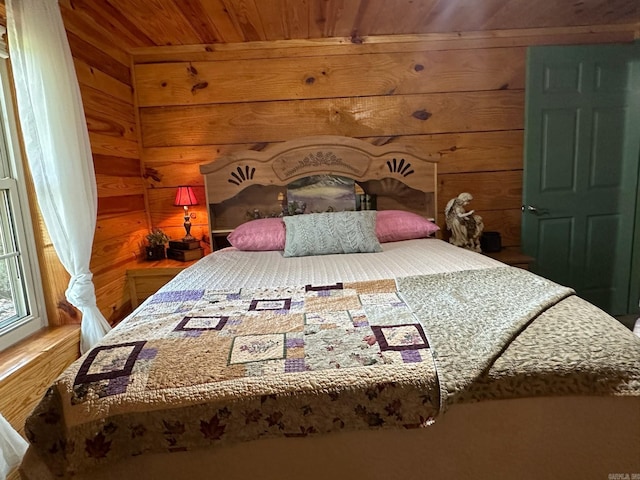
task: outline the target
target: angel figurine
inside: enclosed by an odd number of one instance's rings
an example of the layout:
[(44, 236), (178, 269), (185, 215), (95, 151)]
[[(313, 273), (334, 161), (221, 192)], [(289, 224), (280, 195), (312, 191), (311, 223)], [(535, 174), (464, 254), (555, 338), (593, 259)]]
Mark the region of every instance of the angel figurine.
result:
[(480, 239), (484, 226), (481, 216), (474, 214), (474, 210), (466, 211), (465, 208), (473, 198), (470, 193), (463, 192), (448, 202), (445, 209), (445, 216), (447, 229), (451, 231), (451, 235), (449, 239), (450, 243), (457, 246), (479, 252), (481, 251), (480, 243)]

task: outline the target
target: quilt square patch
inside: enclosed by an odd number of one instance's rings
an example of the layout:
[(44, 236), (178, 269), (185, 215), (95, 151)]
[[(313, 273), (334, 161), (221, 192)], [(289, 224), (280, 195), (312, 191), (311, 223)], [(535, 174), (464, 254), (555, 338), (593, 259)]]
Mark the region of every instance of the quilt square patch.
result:
[(176, 327), (174, 331), (187, 331), (220, 330), (225, 326), (229, 319), (229, 316), (185, 316)]
[(312, 312), (317, 313), (321, 313), (342, 311), (359, 309), (361, 305), (358, 297), (353, 290), (352, 295), (330, 296), (307, 296), (305, 299), (304, 309), (306, 313)]
[(401, 300), (395, 292), (382, 292), (380, 293), (369, 293), (360, 295), (360, 300), (363, 305), (384, 305), (401, 306), (405, 306), (404, 302)]
[(417, 324), (405, 324), (403, 325), (381, 326), (372, 326), (370, 327), (374, 333), (379, 346), (382, 351), (386, 351), (390, 350), (395, 351), (424, 349), (429, 348), (428, 342), (421, 325)]
[(348, 311), (336, 311), (334, 312), (313, 312), (305, 314), (305, 324), (310, 325), (323, 325), (329, 327), (349, 327), (353, 325), (353, 323)]
[(373, 365), (382, 361), (380, 350), (375, 343), (371, 344), (368, 340), (373, 334), (370, 328), (326, 329), (319, 329), (309, 326), (305, 333), (305, 366), (310, 370), (349, 368)]
[(134, 342), (96, 347), (89, 353), (82, 364), (74, 381), (74, 385), (86, 384), (103, 380), (107, 380), (131, 375), (135, 363), (146, 342), (146, 341)]
[(263, 311), (267, 310), (274, 311), (280, 311), (286, 313), (291, 307), (291, 298), (278, 298), (270, 299), (256, 299), (252, 300), (249, 307), (249, 311)]
[(234, 338), (229, 360), (229, 364), (236, 364), (254, 362), (268, 360), (283, 359), (285, 355), (285, 334), (281, 333), (276, 334), (254, 335), (239, 336)]

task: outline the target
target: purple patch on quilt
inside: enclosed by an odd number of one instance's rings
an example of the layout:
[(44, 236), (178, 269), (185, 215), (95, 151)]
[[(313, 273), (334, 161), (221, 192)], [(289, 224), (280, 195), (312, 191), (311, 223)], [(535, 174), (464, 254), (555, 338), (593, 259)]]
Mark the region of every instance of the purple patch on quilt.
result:
[(403, 350), (405, 351), (401, 351), (401, 355), (404, 362), (407, 363), (417, 363), (422, 361), (422, 358), (419, 351), (415, 350)]
[(299, 348), (304, 346), (304, 340), (301, 338), (287, 338), (286, 343), (286, 347), (289, 348)]
[(240, 293), (236, 293), (232, 294), (228, 294), (226, 297), (227, 300), (238, 300), (242, 297), (240, 297)]
[(292, 359), (285, 359), (285, 373), (302, 372), (306, 370), (304, 359), (300, 358), (296, 358)]
[(106, 395), (113, 395), (125, 393), (129, 384), (129, 377), (123, 377), (119, 377), (111, 379), (108, 384), (106, 388)]
[(151, 360), (155, 358), (157, 356), (158, 350), (157, 348), (146, 348), (142, 350), (138, 356), (138, 359), (143, 360)]
[(159, 303), (178, 302), (192, 300), (198, 300), (202, 298), (204, 294), (204, 290), (185, 290), (181, 291), (173, 291), (161, 292), (154, 295), (150, 303)]
[(292, 301), (290, 305), (291, 305), (291, 309), (299, 309), (303, 307), (304, 305), (304, 301)]

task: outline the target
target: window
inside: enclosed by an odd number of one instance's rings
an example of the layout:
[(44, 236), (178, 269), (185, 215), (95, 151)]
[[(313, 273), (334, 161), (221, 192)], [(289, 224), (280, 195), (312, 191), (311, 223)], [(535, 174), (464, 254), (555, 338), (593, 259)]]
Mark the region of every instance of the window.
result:
[(15, 117), (13, 110), (12, 93), (6, 58), (0, 58), (0, 351), (43, 327), (46, 323), (42, 306), (44, 303), (35, 247), (32, 236), (33, 231), (26, 192), (25, 179)]

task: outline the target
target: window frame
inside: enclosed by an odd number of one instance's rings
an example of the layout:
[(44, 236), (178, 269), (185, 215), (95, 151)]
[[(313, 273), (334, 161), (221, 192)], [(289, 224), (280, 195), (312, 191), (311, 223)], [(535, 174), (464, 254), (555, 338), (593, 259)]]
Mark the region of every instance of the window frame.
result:
[(43, 290), (36, 246), (34, 239), (34, 232), (27, 189), (26, 174), (23, 162), (23, 156), (14, 107), (14, 99), (8, 59), (0, 57), (0, 143), (0, 164), (0, 175), (9, 177), (2, 180), (0, 184), (7, 185), (11, 204), (9, 214), (12, 218), (15, 235), (15, 248), (20, 252), (19, 256), (22, 266), (22, 278), (17, 280), (22, 284), (25, 303), (25, 315), (0, 329), (0, 352), (46, 326), (47, 322)]

